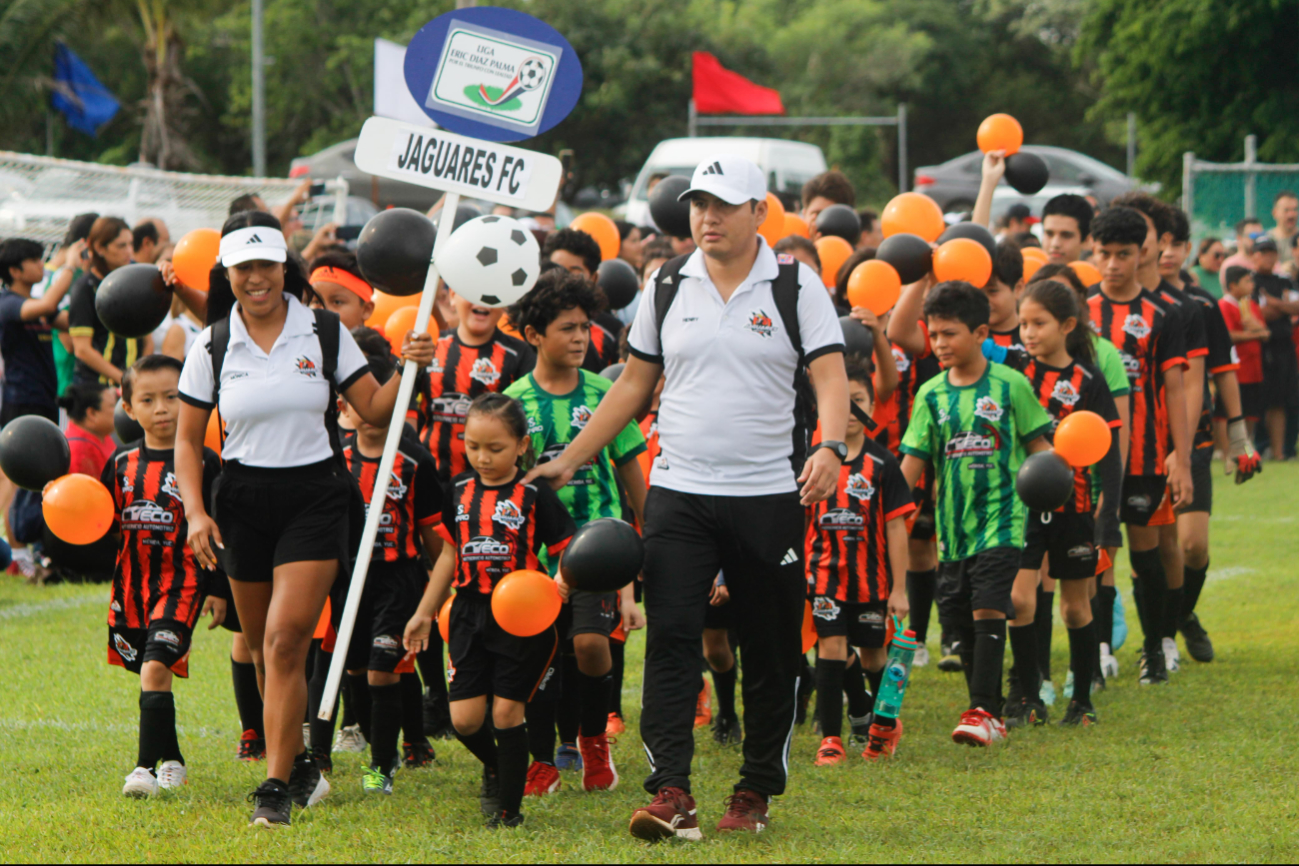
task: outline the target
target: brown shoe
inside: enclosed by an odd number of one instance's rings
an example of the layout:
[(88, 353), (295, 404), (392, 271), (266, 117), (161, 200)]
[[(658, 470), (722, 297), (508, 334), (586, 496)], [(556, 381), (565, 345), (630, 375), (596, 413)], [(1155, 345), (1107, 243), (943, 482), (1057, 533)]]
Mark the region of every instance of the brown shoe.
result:
[(748, 831), (756, 834), (762, 832), (768, 822), (768, 804), (766, 798), (756, 792), (745, 789), (737, 789), (726, 801), (727, 811), (717, 825), (718, 832)]

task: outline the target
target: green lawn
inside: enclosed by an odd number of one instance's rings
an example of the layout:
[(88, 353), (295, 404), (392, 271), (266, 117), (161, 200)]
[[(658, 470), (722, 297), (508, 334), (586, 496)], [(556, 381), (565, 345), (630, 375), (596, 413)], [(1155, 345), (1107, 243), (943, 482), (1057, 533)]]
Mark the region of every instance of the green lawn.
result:
[[(336, 755), (332, 795), (318, 807), (294, 813), (293, 828), (274, 832), (248, 830), (245, 796), (258, 782), (263, 768), (233, 760), (238, 724), (230, 688), (227, 632), (201, 632), (196, 638), (189, 681), (178, 684), (178, 717), (192, 781), (185, 792), (144, 803), (119, 794), (136, 752), (137, 688), (135, 677), (105, 664), (106, 587), (34, 588), (0, 577), (0, 658), (5, 672), (0, 710), (0, 757), (11, 778), (0, 792), (0, 859), (7, 861), (326, 861), (489, 862), (610, 861), (661, 862), (728, 861), (1293, 861), (1299, 852), (1294, 713), (1299, 706), (1299, 579), (1296, 575), (1299, 465), (1275, 466), (1243, 488), (1218, 480), (1213, 562), (1200, 616), (1214, 637), (1219, 659), (1207, 666), (1188, 661), (1167, 689), (1148, 690), (1135, 685), (1137, 629), (1119, 655), (1123, 673), (1096, 701), (1102, 725), (1090, 730), (1041, 729), (1013, 733), (1010, 743), (987, 751), (954, 746), (948, 737), (966, 700), (960, 676), (918, 670), (903, 714), (907, 732), (893, 762), (866, 767), (859, 759), (827, 771), (810, 766), (816, 742), (809, 725), (795, 737), (789, 794), (774, 803), (769, 831), (757, 838), (721, 838), (710, 832), (739, 765), (738, 751), (715, 747), (705, 731), (697, 732), (695, 790), (706, 842), (646, 847), (625, 833), (631, 810), (647, 798), (639, 786), (646, 768), (636, 729), (642, 635), (632, 640), (625, 694), (630, 729), (614, 749), (624, 782), (615, 793), (584, 795), (575, 774), (565, 774), (565, 789), (543, 801), (525, 803), (527, 826), (516, 832), (482, 830), (476, 800), (478, 765), (458, 743), (438, 742), (439, 766), (400, 774), (393, 798), (361, 799), (358, 755)], [(1067, 667), (1067, 641), (1057, 632), (1054, 661), (1058, 688)], [(1126, 556), (1120, 556), (1120, 587), (1127, 589)]]

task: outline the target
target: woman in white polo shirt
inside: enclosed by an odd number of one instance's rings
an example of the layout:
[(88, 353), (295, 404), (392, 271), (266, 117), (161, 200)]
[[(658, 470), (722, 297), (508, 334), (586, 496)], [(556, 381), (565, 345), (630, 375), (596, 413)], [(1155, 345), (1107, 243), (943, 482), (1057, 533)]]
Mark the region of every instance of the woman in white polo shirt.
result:
[[(301, 725), (307, 702), (305, 663), (311, 637), (329, 591), (356, 543), (349, 530), (352, 489), (348, 474), (336, 457), (336, 432), (326, 414), (337, 391), (369, 422), (387, 425), (393, 410), (400, 378), (379, 386), (350, 334), (332, 313), (309, 310), (301, 301), (308, 284), (296, 262), (289, 260), (278, 220), (263, 212), (242, 212), (223, 226), (219, 264), (212, 270), (207, 309), (208, 326), (188, 354), (180, 384), (182, 404), (176, 451), (176, 473), (189, 524), (189, 542), (200, 562), (214, 568), (220, 548), (248, 645), (263, 675), (267, 779), (254, 793), (254, 825), (289, 824), (291, 805), (310, 806), (330, 789), (303, 746)], [(214, 486), (214, 514), (208, 515), (201, 496), (201, 454), (210, 412), (218, 407), (225, 431), (222, 472)], [(424, 367), (433, 360), (432, 337), (410, 333), (403, 344), (403, 355)], [(213, 380), (214, 356), (221, 358), (219, 384)], [(337, 345), (336, 358), (327, 358), (323, 345)]]

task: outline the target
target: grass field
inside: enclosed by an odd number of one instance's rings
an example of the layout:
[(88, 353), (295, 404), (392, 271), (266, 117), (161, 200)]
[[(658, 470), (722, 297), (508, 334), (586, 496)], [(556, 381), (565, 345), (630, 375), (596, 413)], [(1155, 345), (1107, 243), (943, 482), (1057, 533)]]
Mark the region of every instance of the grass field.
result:
[[(0, 761), (11, 779), (0, 791), (0, 860), (9, 861), (183, 862), (188, 861), (622, 862), (925, 861), (1293, 861), (1299, 854), (1299, 796), (1294, 748), (1299, 666), (1299, 506), (1299, 465), (1274, 466), (1243, 488), (1218, 479), (1211, 571), (1200, 614), (1215, 641), (1219, 658), (1207, 666), (1188, 661), (1166, 689), (1139, 689), (1135, 675), (1139, 627), (1119, 654), (1123, 673), (1096, 701), (1102, 725), (1090, 730), (1039, 729), (1015, 733), (1005, 746), (980, 751), (953, 745), (948, 736), (965, 704), (962, 677), (927, 668), (917, 672), (904, 711), (906, 734), (893, 762), (866, 766), (858, 759), (827, 771), (810, 766), (817, 742), (808, 725), (795, 738), (789, 794), (774, 803), (769, 831), (754, 839), (711, 834), (739, 765), (738, 751), (716, 747), (704, 730), (696, 733), (695, 786), (706, 842), (646, 847), (625, 833), (631, 810), (647, 798), (639, 786), (646, 768), (636, 729), (642, 635), (632, 641), (624, 699), (630, 728), (613, 749), (624, 781), (615, 793), (585, 795), (573, 773), (557, 795), (525, 803), (526, 828), (493, 834), (481, 829), (477, 803), (478, 765), (458, 743), (438, 742), (438, 767), (399, 774), (392, 798), (362, 799), (359, 755), (336, 755), (332, 795), (318, 807), (294, 812), (292, 829), (270, 832), (248, 830), (246, 794), (258, 783), (264, 767), (234, 761), (238, 724), (230, 688), (227, 632), (199, 632), (188, 679), (177, 687), (178, 718), (191, 781), (185, 792), (146, 802), (125, 799), (119, 789), (136, 756), (137, 679), (104, 663), (106, 587), (31, 588), (12, 577), (0, 578), (0, 666), (4, 671), (0, 718)], [(1053, 664), (1059, 688), (1067, 667), (1067, 642), (1057, 626)], [(1120, 556), (1120, 587), (1128, 589), (1126, 556)]]

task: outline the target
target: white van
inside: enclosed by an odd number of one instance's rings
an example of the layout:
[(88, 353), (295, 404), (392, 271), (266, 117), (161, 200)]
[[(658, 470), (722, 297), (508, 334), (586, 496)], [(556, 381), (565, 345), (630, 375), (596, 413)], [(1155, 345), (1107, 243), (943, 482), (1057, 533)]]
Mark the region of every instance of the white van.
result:
[(654, 226), (649, 211), (647, 187), (650, 176), (657, 173), (690, 177), (698, 164), (711, 155), (718, 153), (727, 153), (744, 157), (754, 162), (767, 175), (769, 191), (799, 195), (803, 184), (828, 168), (820, 147), (802, 142), (779, 139), (732, 137), (696, 137), (664, 140), (655, 147), (637, 176), (625, 208), (624, 219), (636, 225)]

